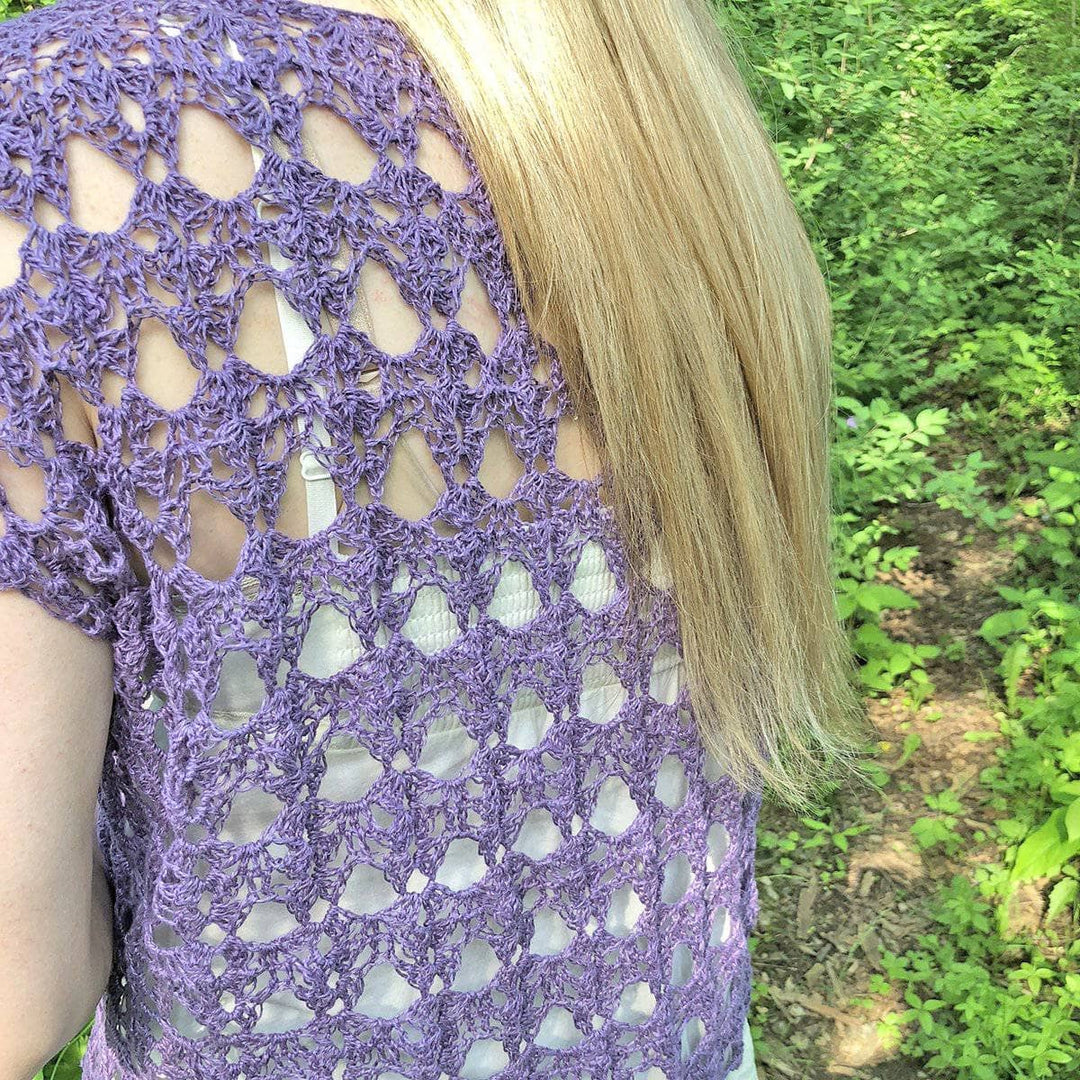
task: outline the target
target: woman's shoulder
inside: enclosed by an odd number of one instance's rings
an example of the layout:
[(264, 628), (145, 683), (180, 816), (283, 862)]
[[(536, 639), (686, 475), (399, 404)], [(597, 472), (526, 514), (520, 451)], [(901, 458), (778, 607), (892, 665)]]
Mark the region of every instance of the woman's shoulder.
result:
[[(94, 87), (100, 87), (105, 74), (122, 62), (125, 45), (130, 49), (133, 34), (150, 31), (145, 12), (141, 12), (138, 0), (52, 0), (52, 2), (23, 10), (0, 21), (0, 132), (9, 132), (25, 120), (46, 121), (51, 113), (63, 114), (67, 126), (90, 123), (93, 118)], [(87, 88), (83, 94), (69, 90), (71, 83)], [(48, 124), (41, 127), (41, 137), (48, 137)]]
[(139, 0), (51, 0), (51, 2), (24, 9), (0, 21), (0, 83), (22, 76), (62, 73), (65, 60), (79, 59), (82, 70), (102, 62), (101, 49), (125, 22), (139, 19)]
[[(345, 40), (359, 59), (348, 79), (348, 92), (353, 101), (378, 91), (369, 74), (373, 64), (410, 66), (409, 45), (397, 26), (369, 0), (337, 0), (341, 6), (300, 0), (53, 0), (0, 21), (0, 204), (23, 198), (28, 187), (50, 202), (62, 197), (67, 175), (60, 161), (69, 157), (64, 142), (73, 134), (89, 140), (134, 174), (140, 170), (150, 122), (157, 139), (175, 135), (175, 105), (188, 102), (234, 111), (247, 139), (266, 133), (251, 88), (276, 79), (287, 93), (296, 83), (298, 70), (320, 83), (322, 96), (331, 95), (334, 80), (346, 81), (331, 57)], [(252, 78), (237, 79), (233, 64), (251, 67)]]

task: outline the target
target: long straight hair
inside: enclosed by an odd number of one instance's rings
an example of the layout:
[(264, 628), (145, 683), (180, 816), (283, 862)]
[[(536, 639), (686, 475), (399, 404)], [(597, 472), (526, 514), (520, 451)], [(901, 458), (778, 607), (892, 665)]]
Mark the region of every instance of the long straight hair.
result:
[(690, 699), (703, 744), (742, 789), (760, 786), (794, 810), (816, 804), (844, 774), (862, 777), (857, 761), (868, 733), (849, 643), (835, 606), (829, 454), (832, 429), (831, 313), (828, 292), (765, 130), (707, 0), (382, 0), (378, 5), (402, 30), (445, 94), (467, 139), (496, 215), (530, 327), (555, 349), (577, 419), (600, 456), (603, 492), (625, 543), (635, 597), (659, 559), (677, 612)]

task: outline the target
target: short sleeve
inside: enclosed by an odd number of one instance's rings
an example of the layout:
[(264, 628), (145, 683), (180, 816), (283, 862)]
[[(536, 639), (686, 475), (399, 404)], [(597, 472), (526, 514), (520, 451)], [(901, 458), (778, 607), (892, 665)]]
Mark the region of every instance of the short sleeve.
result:
[(115, 638), (117, 601), (132, 580), (127, 552), (113, 527), (99, 454), (84, 404), (91, 399), (101, 352), (100, 322), (104, 291), (88, 267), (108, 260), (99, 247), (106, 238), (73, 227), (65, 150), (65, 135), (83, 121), (66, 81), (74, 71), (56, 50), (68, 38), (45, 7), (0, 24), (0, 534), (0, 590), (18, 590), (52, 614), (94, 637)]
[(99, 484), (95, 447), (65, 434), (64, 409), (79, 407), (76, 399), (61, 394), (64, 377), (57, 369), (42, 319), (24, 305), (18, 282), (0, 290), (0, 566), (0, 589), (17, 589), (53, 614), (93, 636), (112, 640), (116, 633), (114, 610), (128, 577), (126, 552), (113, 527), (105, 495)]

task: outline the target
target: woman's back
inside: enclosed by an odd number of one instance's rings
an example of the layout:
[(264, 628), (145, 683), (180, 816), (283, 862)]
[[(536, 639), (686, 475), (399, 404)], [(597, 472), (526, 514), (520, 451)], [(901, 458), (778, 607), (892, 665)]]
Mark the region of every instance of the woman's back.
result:
[(759, 795), (738, 793), (698, 743), (682, 676), (677, 621), (668, 596), (626, 621), (625, 567), (590, 451), (573, 419), (556, 355), (527, 326), (491, 208), (463, 137), (430, 77), (391, 20), (292, 0), (61, 1), (0, 27), (7, 102), (0, 143), (13, 162), (0, 191), (1, 219), (23, 246), (0, 297), (8, 452), (56, 441), (51, 500), (40, 535), (10, 527), (3, 537), (5, 580), (114, 648), (116, 695), (100, 795), (98, 835), (115, 894), (115, 963), (83, 1067), (88, 1079), (240, 1077), (724, 1077), (743, 1052), (750, 973), (746, 939), (758, 912), (752, 858)]

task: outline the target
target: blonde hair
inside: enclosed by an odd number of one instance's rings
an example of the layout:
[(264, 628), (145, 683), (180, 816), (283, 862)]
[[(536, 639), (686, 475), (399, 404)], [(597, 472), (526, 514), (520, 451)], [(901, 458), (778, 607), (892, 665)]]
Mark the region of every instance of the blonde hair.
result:
[(659, 552), (676, 606), (691, 701), (703, 744), (743, 789), (762, 782), (778, 801), (801, 810), (827, 792), (843, 770), (854, 776), (867, 729), (846, 634), (837, 617), (830, 552), (832, 516), (828, 455), (832, 420), (831, 316), (828, 292), (765, 131), (705, 0), (383, 0), (378, 7), (401, 28), (444, 92), (468, 141), (493, 206), (530, 325), (539, 338), (554, 346), (578, 420), (600, 455), (603, 488), (631, 561), (633, 596), (644, 587), (650, 553)]

